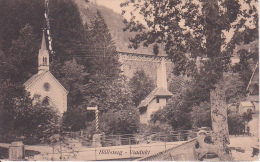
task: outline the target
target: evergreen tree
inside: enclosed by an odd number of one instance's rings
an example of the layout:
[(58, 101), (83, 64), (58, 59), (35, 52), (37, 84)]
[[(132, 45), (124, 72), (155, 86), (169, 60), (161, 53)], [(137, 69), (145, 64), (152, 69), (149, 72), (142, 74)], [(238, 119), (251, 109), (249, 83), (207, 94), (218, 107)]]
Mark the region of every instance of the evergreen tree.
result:
[(110, 80), (115, 79), (119, 76), (120, 72), (120, 68), (121, 64), (119, 63), (115, 44), (105, 21), (102, 15), (101, 14), (98, 10), (96, 15), (89, 26), (88, 33), (88, 44), (91, 45), (90, 50), (90, 51), (86, 57), (86, 66), (89, 66), (89, 73), (92, 75), (96, 75), (103, 74), (103, 76), (108, 78), (103, 78)]
[(65, 61), (72, 60), (73, 57), (76, 57), (82, 55), (86, 49), (84, 44), (83, 37), (84, 36), (83, 23), (77, 6), (73, 0), (54, 0), (49, 2), (49, 15), (52, 38), (52, 43), (54, 54), (52, 60), (55, 60), (63, 64)]
[(107, 27), (106, 23), (104, 19), (99, 11), (97, 11), (97, 15), (95, 17), (91, 22), (89, 26), (85, 25), (85, 35), (89, 36), (86, 41), (90, 48), (90, 51), (84, 55), (84, 64), (88, 70), (87, 85), (85, 90), (85, 105), (97, 105), (104, 113), (110, 109), (116, 109), (118, 110), (123, 109), (130, 104), (132, 104), (131, 99), (131, 94), (127, 85), (126, 79), (123, 75), (122, 77), (120, 68), (121, 64), (119, 63), (116, 48), (111, 35)]
[(38, 53), (39, 41), (34, 33), (33, 29), (30, 25), (26, 24), (21, 30), (18, 38), (12, 42), (12, 46), (10, 49), (9, 53), (10, 53), (7, 57), (8, 63), (13, 66), (11, 66), (9, 70), (13, 72), (7, 74), (9, 79), (15, 83), (23, 84), (30, 76), (36, 73), (37, 73), (38, 67)]
[(0, 3), (0, 16), (1, 14), (0, 23), (1, 28), (0, 31), (0, 47), (6, 55), (9, 55), (9, 49), (10, 49), (12, 45), (12, 41), (18, 38), (20, 34), (20, 30), (25, 27), (26, 24), (29, 24), (33, 29), (33, 33), (36, 33), (36, 35), (39, 40), (42, 35), (42, 31), (44, 19), (44, 1), (40, 0), (25, 0), (27, 1), (21, 0), (1, 0)]

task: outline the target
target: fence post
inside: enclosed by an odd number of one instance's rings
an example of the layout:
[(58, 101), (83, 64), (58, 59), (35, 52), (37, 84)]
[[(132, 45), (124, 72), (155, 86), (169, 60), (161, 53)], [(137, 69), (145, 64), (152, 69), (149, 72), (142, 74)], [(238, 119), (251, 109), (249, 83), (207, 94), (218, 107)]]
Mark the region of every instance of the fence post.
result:
[(165, 150), (166, 148), (167, 135), (165, 137)]
[(61, 140), (60, 143), (60, 158), (62, 161), (62, 149)]
[(130, 152), (130, 160), (131, 158), (131, 140), (129, 136), (129, 140)]
[(95, 162), (97, 160), (96, 149), (96, 140), (94, 141), (95, 145)]
[(9, 159), (10, 161), (19, 160), (23, 160), (24, 158), (25, 153), (24, 149), (24, 145), (23, 145), (22, 141), (18, 141), (20, 142), (12, 142), (10, 147), (9, 148)]

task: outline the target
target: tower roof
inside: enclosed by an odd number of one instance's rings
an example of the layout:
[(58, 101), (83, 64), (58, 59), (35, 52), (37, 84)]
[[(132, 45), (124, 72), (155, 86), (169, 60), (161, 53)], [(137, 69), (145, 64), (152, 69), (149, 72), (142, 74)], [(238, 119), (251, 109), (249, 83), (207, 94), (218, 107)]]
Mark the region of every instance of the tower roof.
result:
[(43, 29), (43, 33), (41, 46), (41, 50), (47, 50), (47, 48), (45, 38), (44, 30)]
[(156, 97), (161, 97), (165, 98), (172, 97), (173, 95), (172, 93), (165, 89), (160, 87), (159, 89), (158, 87), (156, 88), (143, 100), (141, 102), (137, 107), (138, 108), (144, 107), (148, 105), (151, 101), (152, 100)]

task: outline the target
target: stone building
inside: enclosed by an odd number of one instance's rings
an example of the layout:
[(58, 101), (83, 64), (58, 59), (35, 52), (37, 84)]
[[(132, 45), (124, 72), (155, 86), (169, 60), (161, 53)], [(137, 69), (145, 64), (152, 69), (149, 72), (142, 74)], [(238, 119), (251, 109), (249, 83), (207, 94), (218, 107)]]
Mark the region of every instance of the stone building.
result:
[(41, 49), (39, 50), (38, 59), (38, 73), (32, 76), (24, 83), (25, 89), (29, 92), (30, 92), (32, 98), (36, 96), (38, 96), (38, 101), (42, 103), (45, 106), (51, 106), (58, 109), (58, 111), (60, 114), (64, 113), (67, 109), (67, 96), (68, 92), (60, 83), (51, 73), (49, 70), (49, 53), (47, 49), (46, 44), (44, 32), (43, 33), (42, 41), (41, 45)]

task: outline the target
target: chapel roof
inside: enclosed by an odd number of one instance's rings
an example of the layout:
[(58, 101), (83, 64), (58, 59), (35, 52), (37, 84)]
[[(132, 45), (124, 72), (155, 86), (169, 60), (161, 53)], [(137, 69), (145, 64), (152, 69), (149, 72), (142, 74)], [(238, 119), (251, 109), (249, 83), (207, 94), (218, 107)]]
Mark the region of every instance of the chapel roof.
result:
[(47, 70), (45, 71), (40, 74), (38, 74), (38, 73), (30, 77), (24, 84), (25, 88), (28, 88), (29, 87), (34, 83), (40, 78), (47, 73), (49, 73), (52, 77), (61, 87), (67, 94), (68, 92), (60, 83), (50, 72), (50, 71)]
[(27, 87), (32, 84), (36, 79), (37, 81), (37, 79), (40, 75), (37, 74), (39, 73), (36, 74), (31, 76), (24, 84), (25, 87)]
[(136, 107), (139, 108), (144, 107), (148, 105), (151, 101), (153, 99), (156, 97), (169, 97), (173, 96), (173, 94), (167, 90), (163, 88), (155, 88), (145, 99), (141, 101), (141, 103)]

